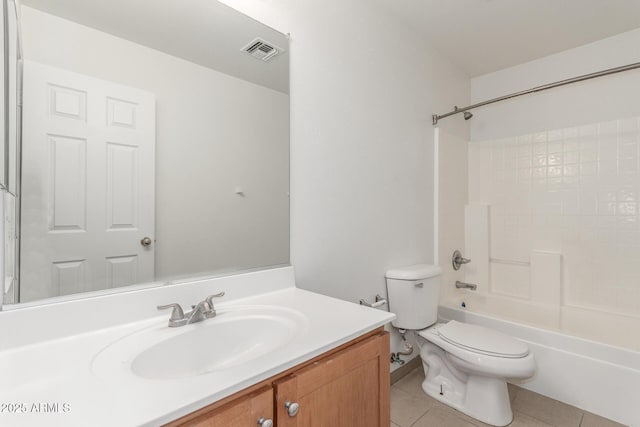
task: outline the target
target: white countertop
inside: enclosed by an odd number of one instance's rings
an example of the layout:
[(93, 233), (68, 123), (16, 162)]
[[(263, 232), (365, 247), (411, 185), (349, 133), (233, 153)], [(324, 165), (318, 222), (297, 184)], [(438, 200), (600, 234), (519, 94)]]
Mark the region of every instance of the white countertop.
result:
[[(284, 346), (244, 364), (188, 378), (153, 380), (126, 373), (124, 366), (121, 375), (105, 376), (96, 373), (93, 364), (96, 355), (111, 343), (143, 329), (167, 322), (169, 313), (165, 312), (146, 319), (8, 349), (0, 351), (0, 426), (111, 426), (157, 426), (178, 418), (297, 365), (391, 321), (396, 316), (383, 310), (372, 309), (288, 286), (284, 289), (220, 303), (215, 307), (221, 311), (244, 305), (262, 305), (275, 306), (298, 311), (308, 319), (300, 333)], [(224, 353), (225, 342), (215, 343)], [(16, 408), (24, 409), (25, 413), (15, 413)], [(195, 323), (184, 328), (199, 327)], [(215, 322), (215, 317), (204, 322)]]

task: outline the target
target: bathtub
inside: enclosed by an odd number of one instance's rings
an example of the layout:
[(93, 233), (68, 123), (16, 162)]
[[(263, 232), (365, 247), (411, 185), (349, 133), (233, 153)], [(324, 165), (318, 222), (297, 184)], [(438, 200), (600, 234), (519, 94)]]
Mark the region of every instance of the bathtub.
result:
[[(439, 315), (442, 321), (455, 320), (487, 327), (510, 335), (526, 342), (535, 356), (538, 367), (536, 375), (531, 379), (517, 384), (522, 387), (629, 426), (640, 427), (640, 352), (581, 338), (564, 333), (512, 321), (484, 313), (482, 306), (478, 306), (477, 301), (468, 304), (463, 309), (464, 296), (457, 296), (440, 302)], [(640, 334), (640, 329), (627, 330), (631, 334)]]

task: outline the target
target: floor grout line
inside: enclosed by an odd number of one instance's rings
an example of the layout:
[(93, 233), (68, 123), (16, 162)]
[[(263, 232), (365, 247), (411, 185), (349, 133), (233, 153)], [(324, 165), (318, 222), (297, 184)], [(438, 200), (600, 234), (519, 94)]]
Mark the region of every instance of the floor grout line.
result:
[[(574, 427), (582, 427), (588, 425), (587, 411), (566, 403), (514, 385), (510, 390), (514, 392), (513, 400), (510, 399), (514, 417), (512, 422), (518, 422), (526, 425), (539, 423), (544, 426), (555, 427), (563, 426)], [(408, 424), (401, 424), (393, 422), (401, 427), (412, 427), (431, 422), (431, 418), (424, 419), (430, 417), (439, 418), (444, 416), (449, 417), (451, 425), (455, 425), (460, 422), (469, 427), (486, 427), (487, 425), (478, 420), (473, 419), (445, 403), (428, 396), (420, 387), (421, 382), (415, 371), (421, 368), (416, 368), (391, 387), (402, 393), (420, 399), (425, 399), (433, 403), (418, 418)], [(519, 402), (522, 410), (515, 410), (513, 406), (520, 396), (523, 400)], [(547, 412), (552, 409), (560, 411), (556, 417)], [(533, 396), (525, 395), (525, 391)], [(440, 414), (443, 410), (448, 414)], [(445, 425), (437, 427), (446, 427), (447, 422)], [(539, 401), (540, 397), (544, 399)]]

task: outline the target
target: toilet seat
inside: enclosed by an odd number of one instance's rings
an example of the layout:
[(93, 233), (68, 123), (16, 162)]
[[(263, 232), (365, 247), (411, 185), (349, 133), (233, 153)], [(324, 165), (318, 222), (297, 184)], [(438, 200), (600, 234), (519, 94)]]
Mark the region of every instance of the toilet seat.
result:
[(472, 352), (489, 356), (504, 358), (521, 358), (526, 357), (529, 353), (528, 346), (524, 343), (509, 336), (490, 329), (475, 325), (461, 323), (453, 320), (441, 326), (436, 330), (441, 339), (455, 346)]
[[(452, 321), (446, 324), (438, 324), (418, 332), (418, 336), (437, 347), (444, 352), (443, 356), (458, 368), (475, 375), (508, 378), (529, 378), (535, 373), (535, 362), (533, 354), (525, 343), (490, 329)], [(451, 338), (445, 338), (439, 331), (444, 328), (444, 334)], [(421, 353), (429, 345), (425, 344), (421, 349)], [(456, 339), (460, 342), (454, 343), (451, 337)]]

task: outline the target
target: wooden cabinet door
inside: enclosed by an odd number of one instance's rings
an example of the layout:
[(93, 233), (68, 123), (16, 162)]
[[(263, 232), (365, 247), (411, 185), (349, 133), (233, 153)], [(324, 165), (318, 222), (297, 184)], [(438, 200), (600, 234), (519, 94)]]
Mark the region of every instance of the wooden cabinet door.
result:
[[(276, 383), (276, 418), (278, 427), (389, 427), (390, 421), (389, 334), (384, 332), (310, 365)], [(298, 414), (290, 416), (285, 406), (287, 402), (299, 404)]]
[(265, 387), (257, 391), (246, 396), (235, 400), (221, 407), (180, 425), (187, 427), (257, 427), (259, 418), (269, 419), (273, 419), (273, 389), (270, 387)]

